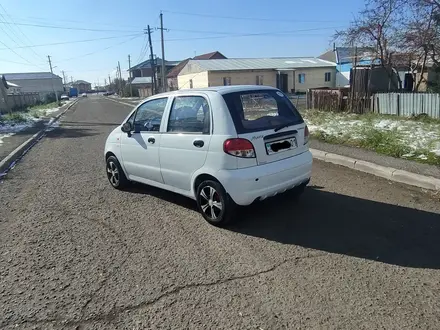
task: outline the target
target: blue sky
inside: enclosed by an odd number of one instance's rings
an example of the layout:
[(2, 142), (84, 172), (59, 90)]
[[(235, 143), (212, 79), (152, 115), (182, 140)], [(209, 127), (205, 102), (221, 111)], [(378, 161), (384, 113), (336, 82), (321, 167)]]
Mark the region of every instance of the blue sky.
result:
[[(336, 29), (346, 27), (352, 18), (363, 6), (364, 0), (341, 0), (337, 2), (325, 0), (304, 1), (280, 0), (267, 1), (243, 0), (204, 1), (200, 0), (168, 0), (156, 1), (142, 0), (122, 1), (84, 0), (55, 2), (50, 0), (2, 0), (0, 8), (0, 73), (48, 71), (47, 55), (51, 55), (55, 73), (60, 75), (63, 69), (69, 78), (86, 80), (94, 84), (99, 81), (101, 85), (110, 73), (113, 77), (118, 60), (124, 72), (128, 67), (128, 54), (132, 55), (132, 65), (148, 58), (144, 50), (146, 38), (142, 30), (149, 24), (153, 27), (159, 27), (159, 12), (163, 11), (165, 27), (169, 29), (165, 34), (165, 58), (169, 60), (179, 60), (199, 54), (218, 50), (228, 57), (316, 56), (330, 48), (332, 44), (331, 37)], [(155, 31), (152, 36), (154, 53), (161, 57), (160, 31)], [(255, 18), (251, 19), (234, 19), (230, 17)], [(85, 40), (93, 41), (71, 43)], [(46, 44), (63, 43), (56, 45)]]

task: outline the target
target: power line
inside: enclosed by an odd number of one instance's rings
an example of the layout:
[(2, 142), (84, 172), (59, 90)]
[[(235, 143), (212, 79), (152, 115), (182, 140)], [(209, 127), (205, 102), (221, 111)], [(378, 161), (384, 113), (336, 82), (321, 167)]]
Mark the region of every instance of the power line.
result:
[[(2, 41), (0, 39), (0, 43), (4, 46), (9, 50), (13, 52), (16, 55), (25, 61), (30, 64), (33, 64), (26, 58), (16, 52), (10, 47)], [(16, 40), (12, 37), (11, 36), (1, 25), (0, 28), (6, 35), (7, 35), (9, 39), (15, 43), (17, 45), (19, 45)], [(0, 12), (0, 16), (3, 17), (3, 16)]]
[(16, 52), (3, 42), (0, 39), (0, 43), (4, 46), (9, 50), (22, 59), (31, 65), (36, 66), (42, 68), (39, 65), (32, 63), (28, 60)]
[[(16, 23), (3, 6), (3, 5), (0, 4), (0, 7), (3, 11), (9, 18), (11, 22), (15, 25), (15, 27), (20, 34), (32, 45), (32, 41), (28, 38), (16, 24)], [(41, 55), (36, 52), (31, 48), (31, 50), (35, 55), (41, 59), (45, 60)], [(21, 39), (25, 45), (28, 43), (24, 40), (20, 38), (18, 39)], [(11, 29), (12, 31), (14, 30), (12, 29)], [(18, 37), (18, 35), (16, 36)], [(3, 15), (2, 16), (3, 18)], [(6, 22), (6, 19), (5, 20)]]
[(136, 62), (139, 63), (144, 59), (146, 54), (148, 50), (147, 49), (147, 36), (145, 33), (144, 36), (143, 42), (141, 48), (141, 50)]
[[(32, 16), (28, 17), (20, 17), (14, 16), (17, 18), (22, 21), (36, 22), (38, 23), (42, 21), (46, 22), (49, 21), (66, 23), (67, 22), (71, 23), (90, 24), (90, 21), (69, 20), (63, 19), (58, 19), (51, 17), (36, 17)], [(124, 24), (124, 25), (118, 23), (117, 25), (120, 27), (126, 27), (140, 29), (143, 28), (138, 26), (132, 25), (128, 25)], [(95, 25), (109, 26), (113, 26), (116, 24), (105, 23), (93, 21), (94, 26)]]
[[(283, 36), (291, 34), (297, 34), (297, 32), (307, 32), (312, 31), (325, 30), (341, 28), (341, 26), (338, 26), (334, 27), (326, 27), (306, 29), (293, 30), (289, 31), (271, 32), (254, 33), (240, 34), (217, 36), (202, 37), (188, 38), (168, 39), (165, 41), (180, 41), (197, 40), (218, 39), (231, 38), (240, 37), (263, 36)], [(159, 40), (154, 40), (154, 42), (157, 42), (161, 40)]]
[[(27, 26), (45, 28), (59, 29), (72, 30), (84, 31), (103, 32), (139, 32), (138, 30), (134, 31), (135, 30), (118, 30), (100, 29), (80, 28), (69, 27), (50, 25), (36, 24), (20, 23), (16, 23), (16, 25)], [(6, 24), (8, 23), (4, 21), (0, 21), (0, 24)]]
[(195, 13), (185, 12), (162, 10), (162, 12), (166, 12), (171, 14), (195, 16), (213, 18), (229, 19), (238, 20), (250, 20), (257, 21), (278, 22), (301, 23), (321, 23), (338, 22), (336, 21), (332, 21), (328, 20), (324, 21), (314, 20), (309, 20), (311, 21), (292, 19), (281, 19), (275, 18), (277, 19), (250, 17), (227, 16), (214, 15), (210, 14)]
[[(41, 44), (29, 46), (25, 46), (15, 47), (13, 49), (29, 48), (38, 47), (61, 45), (79, 43), (89, 42), (94, 41), (101, 40), (116, 39), (126, 37), (139, 36), (139, 32), (138, 34), (133, 34), (116, 36), (108, 37), (97, 38), (80, 40), (73, 41), (59, 42), (45, 44)], [(4, 50), (8, 48), (0, 48), (0, 50)]]
[(35, 66), (39, 67), (39, 65), (33, 64), (28, 62), (28, 63), (19, 62), (13, 61), (2, 59), (0, 59), (0, 62), (4, 62), (9, 63), (17, 64), (29, 66)]
[(177, 29), (169, 28), (165, 30), (172, 32), (175, 31), (179, 32), (196, 33), (202, 33), (217, 34), (234, 35), (239, 34), (234, 32), (229, 32), (211, 31), (191, 30), (181, 29)]
[(55, 62), (58, 63), (68, 61), (75, 59), (84, 57), (92, 55), (109, 49), (122, 44), (126, 43), (135, 39), (143, 35), (144, 34), (139, 34), (127, 40), (125, 40), (121, 42), (107, 47), (99, 50), (81, 55), (66, 59), (62, 59), (62, 60)]

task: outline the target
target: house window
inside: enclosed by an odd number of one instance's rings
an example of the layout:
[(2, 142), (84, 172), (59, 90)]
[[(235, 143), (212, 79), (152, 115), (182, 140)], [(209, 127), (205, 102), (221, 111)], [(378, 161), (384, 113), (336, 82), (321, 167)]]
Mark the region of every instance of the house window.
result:
[(189, 81), (190, 89), (194, 88), (193, 87), (193, 81), (191, 78)]
[(223, 85), (226, 86), (230, 86), (231, 84), (231, 77), (223, 77)]
[(325, 75), (325, 82), (330, 82), (331, 80), (331, 72), (326, 72)]
[(256, 85), (263, 85), (263, 75), (257, 75), (256, 78)]
[(305, 82), (305, 73), (302, 73), (298, 75), (298, 83), (300, 84), (304, 84)]

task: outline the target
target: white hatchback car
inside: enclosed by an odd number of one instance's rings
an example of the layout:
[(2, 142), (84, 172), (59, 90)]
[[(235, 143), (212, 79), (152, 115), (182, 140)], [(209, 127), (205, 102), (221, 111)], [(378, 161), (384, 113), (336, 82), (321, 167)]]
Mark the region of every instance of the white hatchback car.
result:
[(257, 200), (261, 200), (291, 190), (295, 196), (301, 194), (310, 180), (312, 167), (312, 156), (308, 147), (309, 131), (301, 116), (285, 94), (275, 88), (260, 86), (226, 86), (176, 91), (155, 95), (141, 102), (124, 121), (122, 125), (112, 131), (106, 141), (105, 154), (107, 176), (112, 186), (119, 189), (134, 181), (162, 188), (195, 199), (200, 212), (209, 223), (216, 225), (224, 225), (231, 219), (236, 205), (248, 205)]

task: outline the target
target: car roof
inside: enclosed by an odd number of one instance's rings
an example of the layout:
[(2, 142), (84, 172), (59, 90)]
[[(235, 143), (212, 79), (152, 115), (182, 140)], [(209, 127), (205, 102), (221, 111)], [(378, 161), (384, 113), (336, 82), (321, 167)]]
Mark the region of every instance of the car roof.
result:
[(216, 92), (222, 94), (227, 94), (235, 92), (241, 92), (257, 90), (279, 90), (270, 86), (252, 85), (235, 85), (233, 86), (219, 86), (203, 88), (183, 89), (175, 91), (164, 93), (154, 95), (156, 96), (160, 95), (162, 96), (177, 95), (186, 93), (199, 92)]

